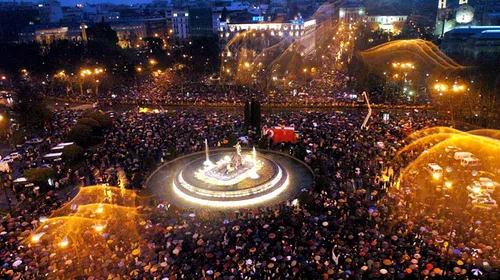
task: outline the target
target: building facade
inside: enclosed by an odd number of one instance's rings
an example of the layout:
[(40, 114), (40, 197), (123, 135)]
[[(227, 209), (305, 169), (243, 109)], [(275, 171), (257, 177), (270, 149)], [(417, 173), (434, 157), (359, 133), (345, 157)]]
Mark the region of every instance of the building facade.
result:
[(36, 42), (42, 45), (46, 46), (51, 44), (56, 41), (63, 40), (82, 41), (82, 34), (81, 30), (79, 26), (56, 26), (58, 25), (51, 26), (47, 26), (35, 26), (29, 27), (20, 32), (18, 36), (20, 42), (27, 43)]
[(398, 34), (402, 30), (408, 19), (408, 15), (369, 15), (366, 19), (368, 25), (370, 29), (375, 30), (381, 30), (389, 33)]
[(443, 38), (440, 48), (443, 52), (451, 56), (458, 56), (476, 59), (479, 57), (495, 57), (500, 55), (500, 26), (466, 26), (464, 27), (458, 27), (446, 33)]
[(310, 30), (314, 30), (316, 26), (316, 20), (312, 19), (305, 22), (302, 18), (298, 18), (289, 22), (256, 22), (254, 21), (243, 23), (220, 22), (219, 33), (220, 38), (226, 41), (230, 40), (235, 36), (244, 32), (253, 30), (260, 31), (269, 31), (270, 36), (289, 37), (300, 38)]
[(189, 35), (192, 37), (208, 37), (214, 35), (213, 24), (213, 13), (211, 7), (194, 7), (189, 9), (188, 10), (189, 17), (188, 21)]
[(189, 38), (190, 37), (189, 30), (189, 12), (186, 10), (181, 10), (177, 11), (173, 11), (172, 14), (172, 24), (173, 34), (176, 39), (185, 40)]
[(43, 24), (54, 23), (58, 23), (63, 18), (63, 14), (60, 2), (56, 1), (46, 1), (37, 5), (39, 12), (40, 18), (40, 22)]
[(439, 37), (443, 37), (445, 33), (457, 27), (464, 26), (472, 26), (476, 25), (476, 20), (475, 22), (474, 15), (475, 11), (473, 7), (468, 4), (468, 0), (459, 0), (459, 5), (448, 5), (447, 0), (438, 0), (438, 7), (436, 19), (435, 31), (435, 35)]
[(345, 23), (363, 21), (366, 19), (366, 10), (364, 6), (358, 4), (350, 3), (345, 5), (344, 5), (339, 8), (339, 21), (341, 21)]

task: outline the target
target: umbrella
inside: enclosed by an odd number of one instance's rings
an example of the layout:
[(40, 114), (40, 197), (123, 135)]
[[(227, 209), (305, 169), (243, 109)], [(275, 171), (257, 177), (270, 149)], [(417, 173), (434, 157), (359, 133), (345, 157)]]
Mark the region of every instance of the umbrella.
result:
[(19, 266), (22, 262), (22, 260), (18, 260), (16, 261), (11, 265), (14, 267), (15, 267)]
[(477, 269), (472, 269), (471, 271), (473, 275), (478, 276), (484, 275), (483, 274), (483, 272), (481, 270)]

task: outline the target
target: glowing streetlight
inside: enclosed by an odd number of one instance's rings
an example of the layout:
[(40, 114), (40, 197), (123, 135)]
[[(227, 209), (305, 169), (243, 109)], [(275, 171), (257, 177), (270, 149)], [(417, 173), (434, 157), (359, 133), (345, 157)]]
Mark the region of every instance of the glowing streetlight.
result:
[(441, 177), (441, 174), (436, 172), (432, 174), (432, 177), (437, 180), (438, 179)]
[(40, 233), (33, 234), (31, 238), (31, 241), (34, 243), (38, 243), (41, 238), (45, 233), (43, 232), (38, 232)]
[(249, 62), (245, 62), (244, 64), (246, 68), (249, 68), (250, 67), (250, 63)]
[(452, 187), (452, 182), (448, 181), (446, 181), (445, 184), (446, 188), (451, 189)]
[(93, 226), (94, 230), (98, 231), (96, 232), (100, 232), (106, 227), (100, 224), (97, 224)]
[(59, 244), (60, 247), (64, 248), (68, 246), (69, 242), (67, 236), (65, 236), (61, 241)]
[(150, 59), (149, 62), (151, 65), (156, 65), (157, 63), (158, 62), (153, 59)]
[(463, 85), (458, 85), (454, 84), (452, 87), (452, 90), (455, 92), (460, 92), (465, 90), (465, 86)]
[(137, 72), (141, 72), (142, 71), (142, 67), (138, 67), (136, 68)]

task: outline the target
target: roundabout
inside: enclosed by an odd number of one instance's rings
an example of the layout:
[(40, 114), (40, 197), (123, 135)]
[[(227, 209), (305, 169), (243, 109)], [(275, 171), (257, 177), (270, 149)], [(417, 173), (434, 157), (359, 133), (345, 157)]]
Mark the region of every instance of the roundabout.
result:
[(238, 143), (234, 148), (226, 148), (189, 154), (166, 163), (159, 167), (148, 179), (147, 186), (154, 194), (156, 198), (174, 204), (179, 207), (210, 208), (220, 209), (229, 208), (250, 208), (264, 206), (292, 199), (296, 196), (301, 189), (308, 188), (312, 185), (313, 174), (309, 167), (295, 158), (283, 153), (265, 150), (265, 151), (246, 149), (242, 150)]

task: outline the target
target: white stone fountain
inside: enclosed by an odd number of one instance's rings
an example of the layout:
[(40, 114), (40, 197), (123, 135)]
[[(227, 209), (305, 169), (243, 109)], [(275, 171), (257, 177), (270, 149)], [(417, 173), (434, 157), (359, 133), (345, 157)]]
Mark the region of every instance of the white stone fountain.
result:
[(214, 164), (210, 161), (208, 151), (208, 146), (206, 142), (206, 159), (204, 163), (204, 167), (195, 172), (195, 178), (207, 183), (214, 185), (227, 186), (236, 184), (248, 178), (255, 179), (259, 179), (258, 171), (263, 167), (263, 163), (257, 159), (257, 153), (254, 147), (252, 152), (243, 156), (241, 149), (241, 146), (238, 142), (235, 146), (237, 152), (231, 156), (226, 156)]

